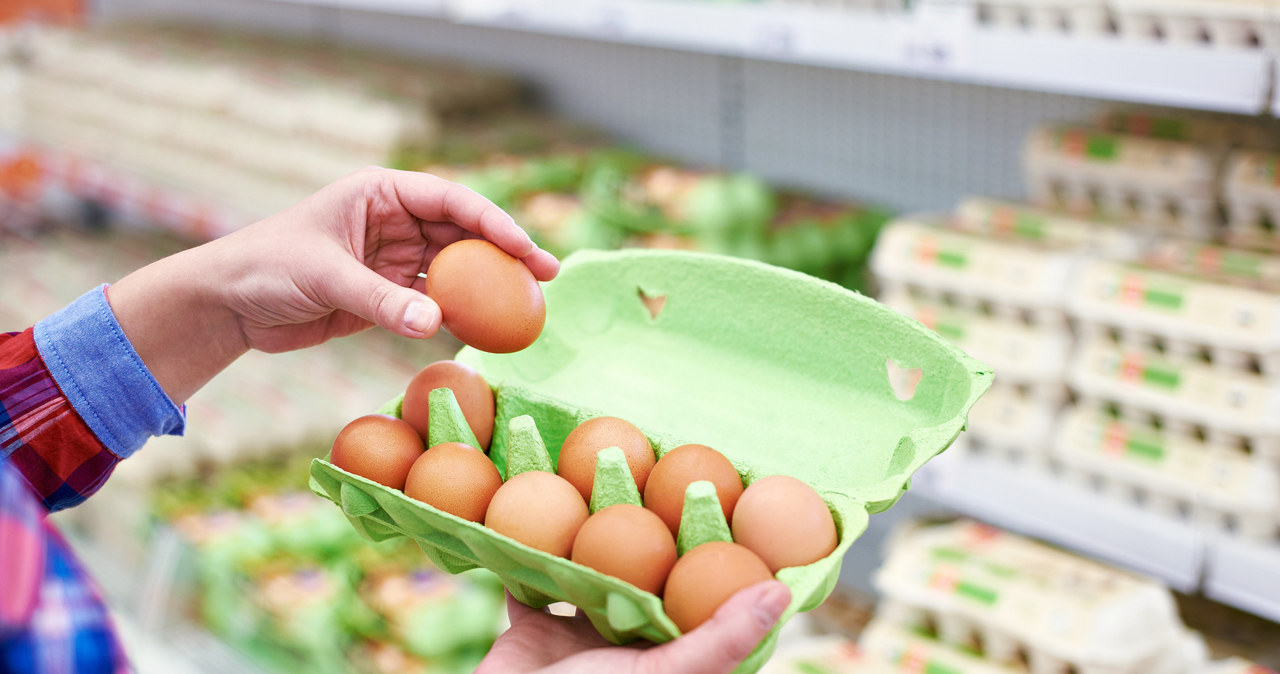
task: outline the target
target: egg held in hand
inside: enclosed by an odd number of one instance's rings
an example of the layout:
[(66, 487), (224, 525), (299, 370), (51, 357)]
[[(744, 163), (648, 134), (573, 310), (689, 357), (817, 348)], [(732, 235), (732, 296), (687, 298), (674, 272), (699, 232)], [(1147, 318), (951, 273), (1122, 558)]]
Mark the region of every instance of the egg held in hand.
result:
[(618, 447), (622, 450), (638, 491), (643, 494), (650, 473), (656, 462), (652, 446), (643, 433), (631, 423), (617, 417), (596, 417), (583, 422), (570, 433), (562, 445), (557, 461), (557, 473), (576, 487), (586, 501), (590, 502), (596, 469), (596, 456), (601, 450), (611, 447)]
[(546, 316), (545, 300), (539, 284), (525, 264), (486, 240), (467, 239), (448, 245), (436, 255), (426, 272), (425, 291), (441, 308), (443, 327), (460, 341), (479, 350), (494, 353), (509, 353), (522, 350), (532, 344), (542, 332)]
[(772, 579), (773, 575), (763, 561), (754, 553), (745, 547), (736, 543), (714, 541), (697, 546), (678, 559), (668, 576), (664, 593), (664, 610), (683, 633), (688, 633), (713, 616), (718, 608), (735, 593), (752, 585)]
[(460, 443), (442, 443), (427, 450), (414, 463), (406, 479), (404, 491), (407, 496), (463, 519), (475, 522), (482, 521), (491, 500), (503, 483), (498, 470), (485, 454), (476, 448)]
[(331, 450), (330, 461), (336, 467), (394, 489), (401, 490), (405, 487), (407, 475), (416, 460), (423, 454), (424, 448), (423, 442), (411, 425), (398, 418), (380, 414), (372, 414), (357, 418), (346, 425), (336, 437)]
[(706, 480), (713, 484), (727, 523), (731, 521), (736, 504), (743, 491), (742, 481), (735, 468), (722, 454), (707, 446), (696, 444), (685, 444), (677, 447), (664, 454), (657, 462), (650, 473), (643, 493), (645, 507), (657, 514), (668, 527), (673, 535), (677, 534), (683, 511), (687, 487), (694, 482)]
[(569, 557), (578, 530), (588, 518), (589, 511), (585, 501), (571, 484), (554, 474), (541, 471), (528, 471), (514, 476), (498, 489), (488, 506), (484, 519), (485, 526), (526, 545), (559, 557)]
[(579, 530), (573, 544), (571, 559), (575, 562), (630, 583), (640, 589), (660, 596), (669, 572), (677, 558), (675, 539), (658, 516), (642, 507), (630, 504), (617, 504), (602, 509), (591, 515)]
[(754, 481), (739, 498), (732, 521), (732, 534), (734, 540), (755, 552), (775, 573), (782, 568), (811, 564), (831, 554), (838, 545), (838, 534), (834, 520), (825, 502), (811, 487), (798, 479), (784, 475), (774, 475)]
[(429, 416), (429, 395), (431, 391), (440, 388), (449, 388), (453, 393), (469, 427), (475, 435), (480, 449), (487, 450), (492, 440), (495, 422), (495, 401), (493, 392), (480, 374), (471, 367), (457, 361), (446, 360), (429, 364), (415, 375), (406, 389), (401, 408), (401, 418), (415, 428), (425, 443), (428, 438)]

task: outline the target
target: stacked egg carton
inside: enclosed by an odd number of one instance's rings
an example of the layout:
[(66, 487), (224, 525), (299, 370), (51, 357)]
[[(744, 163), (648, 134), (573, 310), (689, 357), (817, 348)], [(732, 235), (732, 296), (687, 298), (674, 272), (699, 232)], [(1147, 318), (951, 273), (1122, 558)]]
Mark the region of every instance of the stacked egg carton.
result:
[(911, 4), (910, 0), (772, 0), (773, 3), (788, 6), (809, 6), (842, 10), (884, 12), (902, 12)]
[[(1069, 479), (1094, 485), (1144, 507), (1191, 520), (1214, 531), (1232, 532), (1257, 540), (1274, 540), (1280, 532), (1280, 500), (1277, 496), (1280, 457), (1280, 285), (1236, 276), (1263, 267), (1246, 263), (1263, 257), (1185, 242), (1165, 242), (1156, 252), (1165, 269), (1100, 260), (1085, 263), (1068, 299), (1081, 339), (1069, 372), (1077, 400), (1075, 408), (1066, 415), (1053, 452)], [(1231, 258), (1235, 272), (1221, 270), (1215, 279), (1172, 273), (1192, 271), (1179, 265)]]
[(1172, 45), (1201, 45), (1227, 50), (1280, 48), (1280, 27), (1272, 3), (1268, 0), (1108, 0), (1117, 32), (1122, 39), (1137, 43), (1162, 43)]
[(214, 203), (236, 204), (248, 219), (262, 217), (295, 202), (337, 177), (366, 165), (390, 165), (401, 150), (429, 144), (439, 137), (441, 120), (455, 111), (505, 104), (513, 99), (516, 87), (506, 79), (454, 68), (406, 61), (319, 44), (176, 26), (111, 26), (85, 31), (40, 33), (31, 43), (32, 60), (23, 87), (24, 121), (21, 134), (30, 139), (151, 180), (159, 186), (203, 197)]
[(1083, 252), (1100, 248), (1111, 254), (1134, 254), (1137, 238), (1116, 229), (995, 200), (974, 199), (961, 204), (954, 218), (929, 221), (903, 219), (890, 224), (882, 234), (873, 257), (873, 269), (882, 288), (881, 300), (934, 329), (989, 365), (997, 372), (995, 384), (971, 412), (967, 446), (980, 451), (989, 449), (1016, 459), (1035, 461), (1046, 454), (1049, 431), (1067, 396), (1065, 369), (1073, 340), (1064, 313), (1065, 293)]
[(859, 644), (866, 650), (918, 663), (914, 671), (929, 671), (928, 663), (954, 671), (993, 674), (997, 672), (1029, 672), (1033, 674), (1188, 674), (1204, 670), (1207, 652), (1201, 639), (1181, 624), (1171, 593), (1159, 584), (978, 523), (964, 520), (942, 525), (916, 527), (898, 535), (874, 581), (882, 597), (876, 618)]
[(1280, 47), (1280, 19), (1271, 0), (1088, 0), (1081, 2), (1062, 0), (978, 0), (975, 7), (980, 25), (1000, 30), (1016, 30), (1083, 38), (1113, 37), (1131, 44), (1159, 44), (1171, 46), (1194, 46), (1225, 50), (1273, 50)]
[(1024, 171), (1030, 201), (1039, 205), (1086, 216), (1122, 222), (1140, 223), (1159, 233), (1202, 239), (1212, 238), (1216, 233), (1216, 175), (1218, 162), (1212, 150), (1193, 142), (1113, 133), (1088, 126), (1054, 126), (1033, 129), (1024, 148)]
[(1233, 245), (1280, 251), (1280, 153), (1257, 150), (1241, 150), (1232, 154), (1226, 163), (1222, 185), (1226, 216), (1226, 241)]
[(977, 19), (980, 25), (999, 30), (1010, 30), (1017, 29), (1041, 33), (1051, 33), (1078, 36), (1096, 36), (1105, 35), (1110, 27), (1106, 3), (1101, 0), (980, 0), (976, 4)]

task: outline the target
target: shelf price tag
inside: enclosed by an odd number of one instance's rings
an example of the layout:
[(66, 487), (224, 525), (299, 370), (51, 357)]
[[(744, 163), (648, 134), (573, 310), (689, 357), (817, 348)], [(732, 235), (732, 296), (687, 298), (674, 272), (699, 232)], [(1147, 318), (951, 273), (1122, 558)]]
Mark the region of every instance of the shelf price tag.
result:
[(599, 35), (616, 38), (621, 38), (629, 33), (629, 21), (627, 13), (622, 7), (604, 4), (597, 8), (594, 23), (595, 30)]
[(762, 23), (755, 30), (754, 45), (761, 53), (774, 56), (785, 56), (797, 54), (798, 36), (794, 26), (779, 22)]
[(902, 65), (914, 70), (934, 72), (943, 71), (954, 71), (964, 68), (968, 60), (970, 37), (974, 26), (973, 7), (965, 3), (939, 1), (920, 3), (909, 16), (898, 24), (896, 32), (896, 48)]

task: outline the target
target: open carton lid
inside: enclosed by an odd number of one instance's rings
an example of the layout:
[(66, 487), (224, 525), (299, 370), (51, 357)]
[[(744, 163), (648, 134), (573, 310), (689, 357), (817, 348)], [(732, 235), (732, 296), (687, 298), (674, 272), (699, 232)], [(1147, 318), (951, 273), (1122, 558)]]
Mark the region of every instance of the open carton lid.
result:
[[(951, 443), (964, 426), (969, 408), (992, 383), (992, 370), (916, 322), (866, 297), (813, 277), (748, 260), (680, 251), (633, 250), (618, 252), (581, 251), (568, 258), (558, 279), (545, 287), (548, 321), (540, 338), (526, 350), (510, 354), (489, 354), (465, 347), (457, 358), (479, 370), (491, 385), (516, 386), (568, 405), (624, 418), (649, 432), (720, 449), (745, 475), (747, 483), (770, 474), (789, 474), (828, 494), (840, 494), (878, 512), (892, 505), (909, 485), (910, 475)], [(895, 387), (890, 376), (911, 380), (914, 368), (920, 368), (918, 384)], [(493, 461), (505, 470), (505, 446), (491, 447)], [(548, 438), (547, 446), (555, 459), (562, 438)]]

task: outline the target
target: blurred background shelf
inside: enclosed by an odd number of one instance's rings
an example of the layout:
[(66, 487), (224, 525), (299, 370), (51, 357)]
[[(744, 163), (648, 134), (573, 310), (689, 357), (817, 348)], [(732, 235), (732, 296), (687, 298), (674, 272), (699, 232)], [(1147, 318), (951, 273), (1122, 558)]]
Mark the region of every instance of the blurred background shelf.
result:
[(1211, 49), (1201, 45), (1135, 44), (1107, 36), (1083, 37), (992, 30), (979, 26), (974, 3), (919, 3), (912, 12), (880, 12), (766, 3), (710, 3), (669, 0), (444, 0), (422, 3), (389, 0), (275, 0), (345, 10), (399, 13), (419, 17), (444, 17), (462, 24), (758, 59), (1096, 97), (1122, 101), (1251, 114), (1267, 110), (1273, 56), (1262, 50)]
[(1203, 536), (1191, 526), (1104, 499), (1087, 490), (1067, 485), (1049, 476), (990, 458), (958, 454), (941, 456), (929, 464), (913, 484), (913, 489), (928, 500), (1004, 528), (1038, 538), (1159, 579), (1178, 591), (1193, 592), (1199, 588), (1204, 556)]
[(1209, 597), (1280, 623), (1280, 546), (1264, 546), (1252, 543), (1224, 538), (1215, 538), (1208, 543), (1204, 592)]

